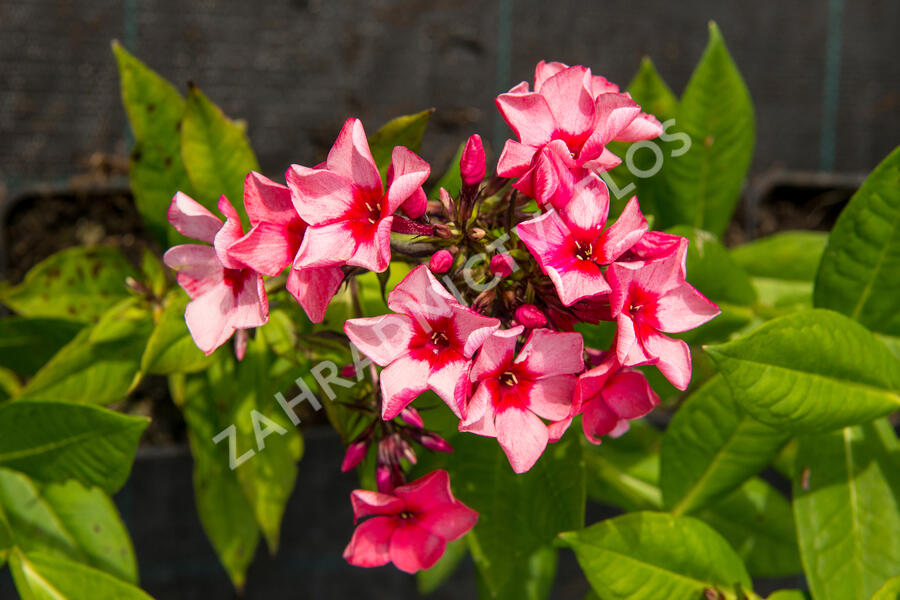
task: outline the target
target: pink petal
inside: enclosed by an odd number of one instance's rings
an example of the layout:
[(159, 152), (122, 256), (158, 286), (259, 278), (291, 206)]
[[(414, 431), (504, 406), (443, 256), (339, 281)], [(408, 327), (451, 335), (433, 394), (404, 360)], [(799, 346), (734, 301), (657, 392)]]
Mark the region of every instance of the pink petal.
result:
[(507, 93), (511, 94), (515, 94), (528, 93), (530, 90), (528, 82), (523, 81), (511, 88)]
[(599, 95), (595, 100), (596, 131), (599, 135), (598, 141), (602, 141), (604, 146), (610, 141), (617, 138), (619, 134), (629, 126), (640, 113), (640, 107), (628, 96), (624, 94), (608, 93)]
[(452, 494), (448, 472), (443, 469), (439, 469), (405, 485), (397, 487), (394, 492), (397, 497), (402, 499), (407, 510), (414, 513), (423, 512), (437, 506), (457, 502)]
[(554, 61), (549, 63), (543, 60), (541, 60), (536, 66), (534, 76), (534, 86), (536, 92), (540, 92), (543, 84), (545, 80), (570, 67), (564, 63)]
[[(688, 239), (680, 236), (656, 231), (647, 231), (631, 248), (624, 256), (620, 257), (620, 261), (628, 261), (620, 264), (629, 268), (641, 268), (645, 262), (661, 260), (677, 253), (679, 256), (686, 255)], [(682, 273), (681, 279), (685, 278)]]
[(586, 133), (591, 127), (594, 117), (594, 102), (590, 90), (590, 71), (581, 66), (574, 66), (563, 70), (545, 80), (541, 86), (540, 93), (547, 101), (554, 119), (558, 126), (568, 137), (583, 139), (587, 137)]
[(601, 236), (595, 249), (594, 259), (601, 264), (610, 264), (635, 244), (644, 234), (648, 229), (648, 224), (641, 212), (636, 196), (630, 199), (623, 211), (616, 220)]
[(228, 254), (235, 259), (256, 271), (271, 277), (277, 275), (292, 263), (303, 238), (280, 224), (264, 221), (256, 225), (244, 236), (228, 247)]
[(416, 266), (389, 294), (387, 305), (392, 311), (411, 316), (425, 327), (429, 321), (442, 317), (451, 316), (451, 306), (458, 304), (455, 299), (437, 280), (425, 265)]
[(223, 282), (206, 291), (188, 303), (185, 312), (185, 318), (188, 329), (197, 347), (208, 355), (230, 338), (235, 329), (231, 324), (231, 313), (234, 307), (234, 296), (231, 289)]
[(264, 283), (262, 277), (247, 270), (241, 287), (234, 296), (234, 305), (230, 312), (230, 325), (235, 328), (244, 329), (262, 326), (268, 321), (269, 315), (267, 298)]
[(561, 215), (571, 230), (581, 237), (597, 237), (602, 232), (608, 217), (610, 201), (608, 188), (600, 178), (591, 174), (578, 182), (575, 187), (572, 198), (568, 204), (561, 210)]
[(436, 536), (446, 541), (451, 541), (461, 537), (475, 526), (478, 519), (478, 513), (459, 502), (441, 504), (416, 517), (416, 521), (419, 525)]
[(356, 528), (350, 542), (344, 551), (343, 557), (351, 565), (362, 567), (374, 567), (384, 565), (391, 561), (390, 550), (390, 542), (399, 519), (391, 517), (376, 517), (363, 523)]
[(591, 79), (591, 91), (594, 98), (598, 97), (600, 94), (611, 93), (619, 93), (619, 86), (611, 82), (602, 76), (594, 75)]
[(185, 244), (170, 248), (163, 257), (164, 263), (177, 271), (176, 280), (192, 299), (202, 295), (223, 281), (223, 268), (213, 247), (194, 244)]
[(386, 494), (379, 492), (367, 490), (354, 490), (351, 494), (351, 502), (354, 514), (354, 520), (358, 520), (369, 516), (378, 515), (395, 515), (404, 511), (406, 507), (406, 503), (401, 499), (392, 495)]
[(496, 98), (497, 106), (506, 121), (513, 130), (522, 144), (538, 147), (552, 139), (556, 130), (556, 124), (552, 113), (546, 100), (541, 94), (533, 93), (524, 93), (522, 94), (502, 94)]
[(596, 397), (586, 404), (582, 418), (582, 425), (585, 436), (591, 443), (598, 444), (601, 442), (598, 436), (604, 436), (615, 430), (620, 420), (618, 416), (607, 406), (601, 397)]
[(401, 210), (411, 219), (417, 219), (423, 215), (424, 215), (427, 209), (427, 197), (423, 189), (420, 186), (410, 197), (405, 200), (401, 206)]
[(635, 371), (619, 372), (611, 378), (602, 392), (602, 397), (607, 405), (619, 418), (632, 420), (644, 416), (653, 410), (659, 403), (659, 397), (652, 389), (642, 373)]
[(263, 222), (279, 224), (285, 226), (300, 222), (300, 218), (293, 205), (289, 188), (275, 182), (256, 172), (251, 172), (245, 177), (244, 188), (244, 207), (252, 225), (256, 225)]
[(467, 358), (471, 358), (489, 336), (500, 327), (500, 319), (484, 316), (469, 309), (458, 305), (450, 305), (454, 328), (454, 332), (464, 346), (463, 353)]
[(337, 267), (324, 267), (320, 268), (291, 269), (286, 284), (286, 289), (297, 299), (312, 323), (319, 323), (323, 320), (330, 301), (337, 292), (344, 278), (343, 271)]
[(398, 569), (408, 573), (414, 573), (420, 570), (431, 568), (445, 552), (446, 542), (415, 523), (409, 522), (401, 522), (395, 530), (391, 538), (390, 547), (390, 554), (391, 560)]
[(348, 319), (344, 326), (344, 331), (352, 343), (364, 354), (380, 366), (386, 366), (407, 353), (410, 342), (413, 336), (413, 326), (409, 317), (392, 313), (375, 317)]
[(679, 390), (685, 390), (690, 383), (691, 375), (691, 357), (688, 345), (683, 341), (670, 338), (648, 327), (646, 331), (642, 329), (643, 345), (649, 355), (658, 358), (656, 365), (664, 376)]
[(634, 366), (653, 362), (655, 357), (647, 354), (638, 338), (636, 326), (629, 314), (622, 312), (616, 318), (617, 327), (616, 336), (616, 353), (617, 359), (622, 366)]
[(657, 299), (655, 304), (647, 307), (648, 309), (642, 312), (642, 319), (649, 325), (658, 330), (673, 333), (681, 332), (693, 329), (707, 322), (720, 313), (718, 306), (713, 303), (688, 283), (684, 283)]
[(570, 306), (582, 299), (601, 294), (607, 293), (610, 289), (599, 266), (591, 262), (585, 261), (574, 261), (569, 265), (562, 265), (558, 267), (547, 267), (547, 274), (553, 282), (559, 296), (564, 306)]
[(354, 194), (351, 180), (336, 172), (323, 169), (311, 169), (298, 165), (291, 165), (285, 175), (291, 191), (291, 197), (296, 211), (304, 221), (311, 225), (325, 225), (346, 219), (348, 214), (352, 213), (355, 207)]
[(383, 399), (382, 418), (388, 420), (395, 418), (400, 412), (419, 395), (428, 389), (426, 384), (427, 378), (430, 373), (430, 364), (426, 361), (413, 359), (408, 355), (404, 355), (392, 362), (381, 371), (380, 380)]
[(399, 146), (393, 148), (390, 169), (391, 175), (386, 195), (387, 207), (387, 214), (392, 214), (408, 199), (416, 193), (427, 179), (430, 173), (430, 167), (427, 162), (405, 147)]
[(530, 167), (536, 152), (535, 148), (518, 142), (514, 140), (507, 140), (497, 165), (497, 174), (502, 177), (514, 178), (524, 175)]
[(365, 132), (360, 121), (355, 118), (349, 118), (345, 123), (327, 158), (327, 166), (329, 170), (341, 175), (361, 188), (378, 191), (378, 196), (382, 195), (382, 182), (374, 160), (371, 154)]
[(179, 191), (173, 197), (167, 212), (168, 220), (177, 231), (186, 237), (206, 242), (211, 244), (222, 225), (222, 221), (201, 205), (187, 195)]
[(600, 395), (608, 380), (618, 369), (619, 365), (617, 360), (615, 354), (611, 354), (609, 359), (603, 361), (598, 366), (584, 372), (578, 378), (574, 394), (577, 405), (582, 406), (595, 397)]
[(460, 406), (456, 399), (456, 389), (459, 382), (460, 378), (467, 374), (468, 362), (461, 357), (457, 359), (449, 360), (438, 366), (438, 368), (432, 371), (427, 380), (428, 387), (438, 395), (451, 409), (457, 418), (461, 418), (464, 407)]
[(306, 231), (293, 265), (294, 269), (345, 265), (354, 254), (357, 244), (352, 230), (346, 222), (336, 222), (326, 225), (308, 227)]
[(534, 465), (545, 449), (549, 439), (547, 428), (537, 415), (529, 411), (515, 408), (509, 408), (496, 416), (495, 425), (497, 432), (497, 438), (513, 469), (517, 473), (523, 473), (529, 470)]
[(228, 250), (230, 246), (240, 239), (243, 235), (243, 227), (241, 221), (240, 216), (223, 194), (218, 201), (218, 208), (226, 217), (225, 223), (216, 234), (214, 240), (214, 245), (217, 254), (223, 266), (229, 269), (242, 269), (245, 265), (230, 254)]
[(584, 369), (583, 350), (583, 339), (580, 333), (574, 332), (557, 332), (546, 329), (534, 329), (515, 362), (522, 365), (538, 378), (577, 373)]
[(378, 220), (377, 226), (353, 229), (351, 235), (356, 237), (357, 243), (356, 249), (346, 263), (350, 265), (357, 266), (379, 273), (385, 271), (390, 263), (391, 256), (390, 241), (390, 235), (394, 217), (388, 217)]
[(618, 133), (615, 139), (619, 141), (630, 142), (653, 139), (657, 137), (663, 132), (663, 128), (660, 122), (655, 116), (641, 112), (632, 122)]
[(479, 384), (469, 402), (463, 418), (459, 425), (459, 432), (470, 432), (489, 437), (495, 437), (493, 400), (500, 397), (499, 384), (496, 379), (486, 379)]
[(478, 354), (470, 374), (470, 380), (475, 381), (480, 381), (500, 372), (500, 370), (508, 367), (513, 361), (517, 337), (525, 330), (521, 325), (505, 330), (494, 331), (491, 336), (486, 339)]
[[(584, 160), (581, 166), (585, 169), (597, 173), (607, 172), (621, 164), (622, 160), (606, 147), (599, 145), (599, 142), (592, 137), (586, 143), (581, 155)], [(589, 155), (594, 157), (588, 160)], [(599, 140), (599, 134), (595, 133)]]
[(571, 375), (561, 375), (538, 380), (534, 382), (528, 392), (529, 409), (540, 417), (552, 421), (560, 421), (573, 415), (573, 398), (576, 381), (575, 377)]
[(532, 175), (534, 196), (540, 205), (550, 204), (558, 209), (563, 208), (571, 199), (574, 192), (576, 180), (568, 163), (572, 162), (567, 149), (560, 151), (559, 146), (565, 148), (565, 144), (560, 140), (555, 140), (543, 148), (538, 154)]
[(568, 418), (553, 422), (547, 425), (549, 443), (554, 443), (559, 441), (565, 433), (573, 421), (573, 417), (566, 417)]

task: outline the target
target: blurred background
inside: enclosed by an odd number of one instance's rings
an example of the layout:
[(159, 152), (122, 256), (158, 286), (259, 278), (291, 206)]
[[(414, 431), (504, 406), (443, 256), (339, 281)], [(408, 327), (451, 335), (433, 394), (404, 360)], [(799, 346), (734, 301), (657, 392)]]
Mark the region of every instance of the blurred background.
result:
[[(864, 176), (900, 142), (900, 4), (894, 0), (815, 0), (742, 2), (686, 1), (482, 0), (267, 0), (252, 2), (205, 0), (0, 0), (0, 275), (16, 283), (34, 263), (65, 246), (109, 242), (129, 251), (147, 243), (128, 193), (127, 170), (131, 136), (121, 104), (110, 41), (115, 39), (182, 90), (192, 80), (231, 117), (244, 120), (264, 173), (279, 180), (290, 163), (315, 164), (323, 158), (347, 116), (359, 116), (370, 134), (391, 117), (435, 107), (420, 153), (440, 175), (461, 141), (477, 131), (498, 150), (508, 134), (492, 98), (522, 80), (530, 80), (539, 59), (586, 65), (625, 88), (645, 55), (650, 56), (676, 95), (680, 95), (707, 41), (707, 21), (716, 20), (755, 103), (757, 128), (755, 157), (737, 221), (725, 241), (738, 242), (781, 229), (827, 229)], [(286, 517), (282, 552), (277, 559), (261, 557), (251, 570), (247, 598), (342, 597), (363, 589), (365, 598), (415, 597), (414, 584), (396, 571), (347, 569), (339, 555), (352, 529), (347, 495), (354, 484), (350, 475), (339, 476), (340, 447), (337, 438), (321, 432), (309, 434), (295, 494)], [(144, 587), (158, 598), (227, 598), (234, 594), (198, 524), (191, 491), (190, 460), (177, 427), (160, 433), (139, 456), (132, 479), (117, 499), (136, 543)], [(561, 563), (557, 598), (580, 597), (587, 588), (571, 560)], [(475, 591), (472, 569), (466, 565), (459, 583), (436, 597), (471, 597)], [(0, 577), (0, 598), (15, 597), (6, 574)]]

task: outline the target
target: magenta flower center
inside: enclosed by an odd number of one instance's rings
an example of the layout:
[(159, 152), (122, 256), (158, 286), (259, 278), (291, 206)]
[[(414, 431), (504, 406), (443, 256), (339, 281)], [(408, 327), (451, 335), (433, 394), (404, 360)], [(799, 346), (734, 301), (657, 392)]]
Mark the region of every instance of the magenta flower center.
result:
[(519, 382), (518, 378), (514, 372), (510, 371), (506, 371), (500, 375), (499, 380), (500, 384), (507, 388), (511, 388), (516, 386)]
[(592, 261), (592, 257), (593, 251), (592, 244), (588, 242), (582, 242), (575, 240), (575, 253), (576, 257), (580, 260), (587, 261)]
[(365, 202), (365, 206), (368, 212), (367, 219), (369, 223), (374, 224), (381, 218), (381, 205), (380, 201), (374, 201), (370, 200)]
[(450, 342), (447, 336), (444, 332), (439, 330), (432, 331), (430, 338), (431, 344), (437, 349), (441, 349), (449, 347)]

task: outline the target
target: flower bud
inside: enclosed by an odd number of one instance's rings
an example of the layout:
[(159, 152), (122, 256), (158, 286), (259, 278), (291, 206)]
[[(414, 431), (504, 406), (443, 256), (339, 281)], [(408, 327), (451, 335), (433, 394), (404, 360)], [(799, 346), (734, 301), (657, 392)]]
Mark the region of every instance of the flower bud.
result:
[(439, 250), (432, 255), (429, 262), (429, 269), (436, 274), (441, 274), (447, 272), (451, 267), (453, 263), (453, 256), (448, 250)]
[(473, 134), (468, 140), (461, 156), (460, 163), (460, 174), (465, 185), (470, 186), (477, 186), (484, 179), (486, 172), (486, 165), (485, 154), (481, 138), (478, 134)]
[(486, 234), (485, 230), (478, 227), (474, 227), (469, 230), (469, 237), (474, 240), (479, 240), (484, 238)]
[(424, 422), (416, 409), (411, 407), (407, 407), (402, 409), (399, 415), (400, 419), (409, 425), (419, 428), (424, 428)]
[(340, 372), (340, 376), (346, 379), (348, 379), (356, 377), (356, 369), (354, 364), (347, 364), (341, 368)]
[(453, 232), (446, 224), (440, 223), (435, 223), (433, 226), (433, 236), (443, 239), (449, 239), (455, 236)]
[(441, 187), (440, 189), (439, 196), (440, 202), (447, 216), (452, 218), (455, 214), (455, 203), (453, 199), (445, 188)]
[(490, 261), (490, 269), (493, 274), (502, 278), (508, 277), (515, 269), (516, 264), (513, 258), (507, 254), (500, 253), (493, 256)]
[(341, 467), (341, 471), (344, 472), (351, 470), (360, 464), (364, 459), (368, 450), (368, 444), (364, 441), (357, 441), (349, 445), (346, 451)]
[(421, 445), (426, 448), (433, 451), (450, 453), (454, 451), (452, 447), (446, 440), (435, 434), (431, 433), (425, 433), (420, 436), (418, 440)]
[(534, 304), (523, 304), (516, 309), (515, 316), (516, 321), (527, 328), (537, 328), (546, 325), (547, 319), (545, 315)]

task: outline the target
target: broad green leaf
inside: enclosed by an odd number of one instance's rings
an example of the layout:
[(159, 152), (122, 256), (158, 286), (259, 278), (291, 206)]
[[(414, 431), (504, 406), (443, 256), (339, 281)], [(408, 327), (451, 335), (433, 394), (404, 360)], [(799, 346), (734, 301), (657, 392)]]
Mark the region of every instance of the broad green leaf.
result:
[(131, 151), (129, 177), (136, 206), (147, 228), (161, 244), (170, 246), (183, 238), (168, 225), (167, 210), (174, 195), (179, 190), (189, 195), (194, 194), (181, 157), (179, 127), (185, 108), (185, 101), (173, 86), (114, 41), (113, 49), (119, 69), (122, 100), (135, 138), (135, 144)]
[(32, 376), (62, 347), (72, 339), (85, 325), (81, 322), (59, 318), (21, 317), (13, 316), (0, 319), (0, 365), (13, 371), (22, 376)]
[(711, 233), (685, 226), (677, 226), (669, 230), (669, 232), (689, 239), (686, 268), (689, 282), (711, 300), (745, 306), (752, 305), (756, 300), (756, 293), (747, 274), (731, 257), (723, 245)]
[(78, 403), (103, 405), (124, 399), (139, 379), (140, 360), (152, 328), (152, 321), (148, 308), (140, 305), (138, 299), (130, 298), (117, 305), (94, 326), (83, 330), (50, 359), (36, 374), (22, 392), (21, 399), (54, 401), (61, 400)]
[(127, 479), (140, 436), (149, 423), (148, 419), (124, 415), (98, 407), (58, 402), (16, 402), (0, 406), (0, 465), (23, 472), (33, 479), (44, 482), (64, 482), (72, 477), (89, 486), (97, 486), (110, 493), (117, 491)]
[(118, 250), (108, 247), (73, 247), (61, 251), (47, 258), (29, 270), (21, 284), (11, 287), (0, 286), (0, 301), (19, 314), (25, 317), (42, 317), (72, 319), (87, 322), (96, 321), (107, 310), (130, 295), (125, 283), (128, 276), (135, 277), (136, 272), (126, 258)]
[(0, 404), (16, 396), (21, 392), (22, 386), (21, 382), (18, 376), (12, 371), (3, 367), (0, 367)]
[(668, 86), (657, 71), (651, 59), (645, 56), (642, 60), (638, 71), (629, 84), (627, 90), (635, 101), (642, 106), (642, 111), (653, 115), (662, 122), (674, 117), (677, 111), (678, 101)]
[(137, 584), (137, 565), (130, 539), (114, 505), (108, 496), (97, 488), (87, 488), (72, 479), (65, 484), (51, 484), (40, 487), (23, 474), (0, 468), (0, 512), (4, 513), (11, 535), (12, 544), (26, 552), (39, 551), (84, 563), (107, 572), (125, 581)]
[[(193, 484), (199, 517), (204, 530), (233, 584), (238, 590), (242, 589), (246, 580), (246, 572), (255, 553), (260, 537), (260, 531), (253, 511), (242, 491), (234, 472), (229, 467), (229, 439), (215, 445), (213, 438), (232, 424), (226, 415), (221, 414), (216, 405), (216, 400), (205, 375), (187, 375), (185, 383), (183, 411), (194, 463)], [(236, 453), (239, 457), (252, 448), (235, 447)]]
[(814, 301), (817, 307), (828, 308), (844, 313), (872, 330), (887, 334), (900, 335), (900, 241), (900, 147), (898, 147), (872, 172), (841, 213), (832, 231), (817, 274)]
[(766, 598), (766, 600), (809, 600), (809, 595), (805, 592), (801, 590), (789, 589), (784, 590), (778, 590)]
[(213, 359), (197, 348), (187, 328), (184, 312), (188, 299), (179, 289), (172, 292), (166, 297), (163, 310), (148, 340), (140, 361), (140, 372), (166, 375), (177, 372), (196, 372), (209, 366)]
[(804, 308), (812, 308), (813, 286), (812, 281), (798, 281), (761, 277), (750, 277), (762, 304), (779, 309), (786, 309), (790, 312)]
[(460, 170), (460, 163), (461, 157), (467, 142), (463, 142), (459, 146), (457, 151), (444, 173), (431, 189), (428, 196), (429, 200), (439, 200), (441, 188), (445, 188), (452, 198), (457, 198), (461, 189), (462, 185)]
[(53, 556), (39, 552), (31, 552), (25, 553), (16, 547), (10, 554), (9, 558), (11, 570), (16, 587), (23, 600), (78, 600), (87, 596), (97, 599), (134, 600), (152, 600), (148, 595), (136, 587), (102, 571), (71, 560)]
[(880, 588), (876, 591), (871, 600), (896, 600), (900, 599), (900, 575), (897, 575), (889, 580)]
[(4, 566), (6, 562), (8, 551), (12, 546), (12, 534), (6, 521), (2, 508), (0, 508), (0, 569)]
[(418, 113), (403, 116), (392, 119), (368, 137), (371, 152), (383, 180), (385, 180), (386, 174), (391, 161), (392, 151), (395, 146), (403, 146), (415, 153), (419, 152), (421, 141), (431, 115), (435, 109), (427, 109)]
[(643, 600), (703, 598), (706, 591), (733, 592), (737, 585), (751, 589), (750, 578), (741, 560), (725, 540), (710, 527), (697, 519), (652, 512), (636, 512), (600, 522), (585, 529), (561, 534), (560, 543), (573, 549), (579, 562), (593, 589), (603, 600)]
[(681, 156), (668, 157), (661, 173), (670, 196), (657, 207), (660, 220), (656, 227), (666, 228), (678, 224), (691, 225), (722, 236), (730, 221), (752, 158), (755, 138), (755, 121), (752, 103), (747, 89), (727, 49), (717, 26), (711, 22), (709, 43), (686, 88), (678, 107), (674, 131), (688, 133), (691, 141), (690, 148)]
[(781, 429), (802, 433), (822, 432), (868, 421), (900, 409), (900, 362), (881, 341), (859, 324), (840, 314), (826, 310), (816, 309), (791, 314), (768, 322), (742, 338), (706, 349), (731, 387), (733, 396), (754, 418)]
[(897, 439), (890, 425), (883, 419), (866, 425), (800, 438), (793, 489), (794, 509), (801, 552), (810, 589), (816, 600), (868, 600), (886, 581), (900, 572), (900, 483), (896, 458)]
[(760, 478), (751, 478), (729, 495), (694, 515), (711, 526), (725, 538), (743, 560), (750, 575), (754, 577), (783, 577), (797, 574), (803, 571), (796, 539), (794, 520), (790, 502), (778, 491)]
[(730, 250), (731, 258), (751, 276), (782, 280), (810, 282), (814, 280), (828, 237), (826, 233), (813, 231), (784, 231), (741, 245)]
[(617, 438), (605, 438), (600, 445), (592, 445), (581, 435), (582, 451), (585, 464), (587, 494), (593, 501), (618, 507), (627, 511), (662, 509), (662, 497), (658, 486), (660, 463), (661, 432), (641, 419), (630, 423), (631, 428), (627, 434)]
[(773, 460), (790, 435), (760, 422), (745, 412), (733, 398), (729, 386), (721, 376), (716, 376), (689, 397), (672, 419), (662, 439), (660, 482), (665, 506), (675, 514), (690, 513), (702, 508), (727, 494), (755, 475)]
[(196, 200), (211, 210), (216, 207), (220, 196), (224, 194), (236, 209), (243, 215), (243, 185), (246, 175), (251, 171), (259, 171), (259, 166), (246, 134), (246, 123), (230, 120), (197, 86), (190, 85), (181, 130), (181, 152), (185, 167), (196, 192)]
[(440, 587), (454, 574), (467, 553), (467, 541), (462, 538), (447, 543), (445, 553), (433, 567), (427, 570), (419, 571), (416, 575), (418, 593), (425, 595), (431, 593)]

